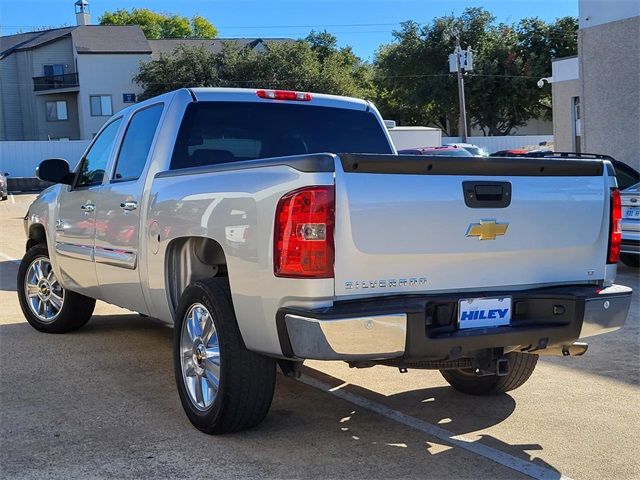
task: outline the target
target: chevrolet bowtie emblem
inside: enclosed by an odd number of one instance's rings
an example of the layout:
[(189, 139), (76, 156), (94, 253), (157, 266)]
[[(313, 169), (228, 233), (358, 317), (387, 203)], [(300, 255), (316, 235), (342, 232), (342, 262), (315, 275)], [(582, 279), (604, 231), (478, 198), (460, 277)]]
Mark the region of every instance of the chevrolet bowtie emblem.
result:
[(481, 220), (480, 223), (476, 223), (470, 224), (466, 234), (467, 237), (478, 237), (479, 240), (495, 240), (497, 236), (505, 235), (509, 224), (507, 223), (498, 223), (494, 220)]

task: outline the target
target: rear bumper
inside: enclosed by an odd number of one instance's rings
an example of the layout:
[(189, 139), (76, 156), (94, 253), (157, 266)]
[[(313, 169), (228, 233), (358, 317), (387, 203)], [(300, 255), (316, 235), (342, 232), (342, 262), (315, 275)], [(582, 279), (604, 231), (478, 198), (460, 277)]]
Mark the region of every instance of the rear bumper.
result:
[[(277, 318), (278, 330), (283, 353), (290, 358), (327, 360), (384, 360), (401, 358), (406, 361), (435, 360), (451, 360), (472, 356), (480, 350), (505, 347), (529, 351), (541, 350), (548, 347), (568, 345), (578, 339), (616, 330), (624, 325), (630, 305), (632, 290), (627, 287), (615, 285), (604, 289), (593, 286), (557, 287), (515, 292), (489, 292), (439, 295), (416, 295), (338, 302), (332, 307), (314, 310), (287, 308), (280, 309)], [(457, 328), (457, 309), (459, 298), (509, 296), (513, 297), (512, 320), (510, 326), (461, 330)]]

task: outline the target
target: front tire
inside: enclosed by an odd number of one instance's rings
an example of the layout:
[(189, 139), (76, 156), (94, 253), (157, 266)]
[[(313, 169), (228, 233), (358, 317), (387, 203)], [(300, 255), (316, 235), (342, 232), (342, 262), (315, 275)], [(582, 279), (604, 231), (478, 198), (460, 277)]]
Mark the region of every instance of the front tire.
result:
[(47, 247), (43, 244), (38, 244), (29, 249), (24, 256), (19, 267), (17, 279), (17, 289), (20, 305), (24, 315), (31, 326), (37, 330), (47, 333), (64, 333), (78, 329), (87, 323), (93, 312), (95, 305), (95, 300), (77, 293), (66, 290), (60, 285), (51, 265)]
[(441, 374), (450, 385), (461, 392), (472, 395), (484, 395), (504, 393), (516, 389), (525, 383), (529, 378), (533, 372), (537, 363), (538, 355), (515, 352), (511, 352), (505, 356), (509, 361), (509, 372), (506, 376), (488, 375), (480, 376), (470, 369), (458, 369), (440, 370)]
[(260, 423), (268, 413), (273, 397), (275, 386), (276, 363), (274, 359), (247, 350), (240, 334), (232, 304), (228, 281), (224, 278), (213, 278), (193, 283), (185, 289), (177, 310), (173, 349), (176, 384), (182, 405), (191, 423), (200, 430), (209, 434), (222, 434), (248, 429)]

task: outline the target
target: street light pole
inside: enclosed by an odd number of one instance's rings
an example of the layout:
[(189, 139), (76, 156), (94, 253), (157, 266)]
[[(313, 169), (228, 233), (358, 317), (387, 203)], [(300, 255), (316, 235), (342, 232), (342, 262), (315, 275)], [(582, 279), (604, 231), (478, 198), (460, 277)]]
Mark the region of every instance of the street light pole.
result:
[(463, 78), (460, 58), (461, 52), (460, 40), (458, 35), (456, 35), (456, 45), (455, 50), (457, 69), (457, 77), (459, 101), (459, 130), (462, 143), (467, 143), (467, 131), (466, 110), (464, 86), (464, 80)]

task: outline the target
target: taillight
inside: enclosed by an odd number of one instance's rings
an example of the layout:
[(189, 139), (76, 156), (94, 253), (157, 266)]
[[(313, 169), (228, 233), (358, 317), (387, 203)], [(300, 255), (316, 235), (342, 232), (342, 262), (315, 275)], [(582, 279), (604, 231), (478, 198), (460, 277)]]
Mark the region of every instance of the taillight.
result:
[(256, 95), (261, 98), (270, 99), (280, 100), (299, 101), (309, 101), (312, 99), (312, 95), (309, 93), (292, 91), (278, 90), (257, 90)]
[(609, 247), (608, 262), (613, 264), (618, 262), (620, 255), (622, 235), (622, 210), (620, 193), (618, 189), (613, 189), (611, 192), (610, 217), (611, 221), (610, 226), (610, 232)]
[(308, 278), (332, 278), (334, 274), (333, 268), (334, 260), (334, 242), (333, 238), (334, 222), (334, 186), (313, 186), (299, 189), (291, 192), (282, 197), (277, 205), (275, 222), (274, 245), (274, 274), (279, 277)]

